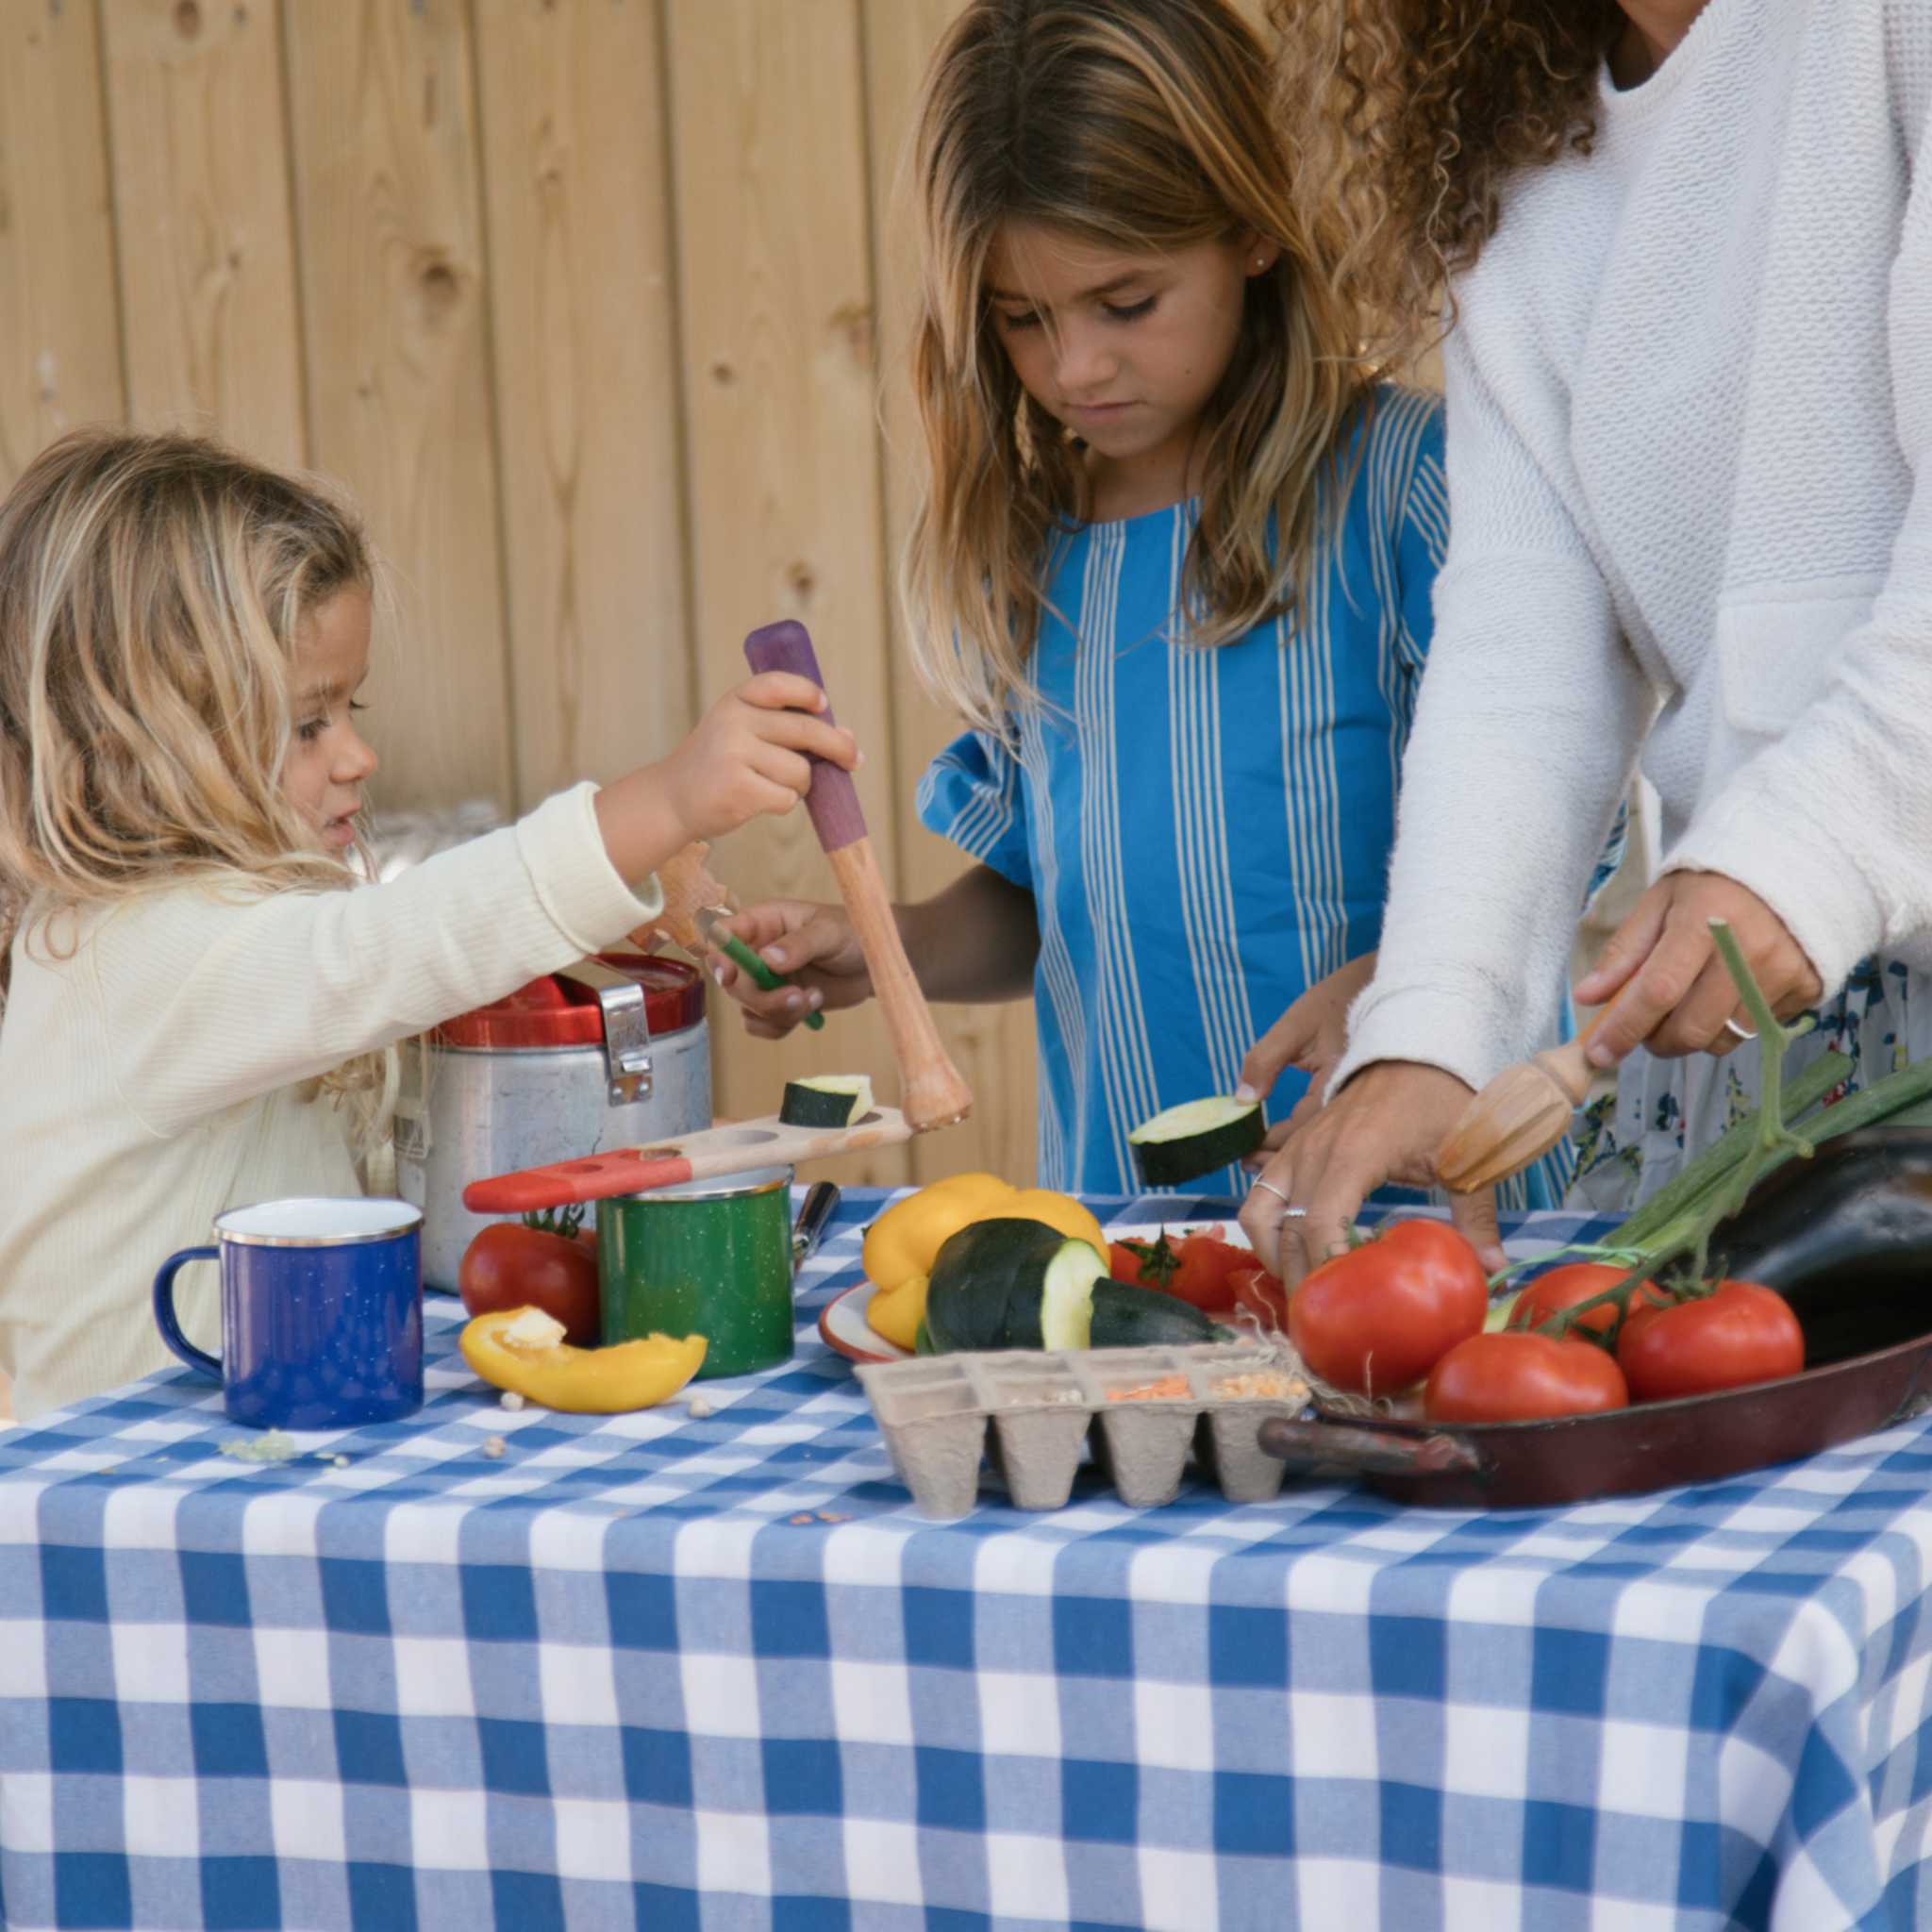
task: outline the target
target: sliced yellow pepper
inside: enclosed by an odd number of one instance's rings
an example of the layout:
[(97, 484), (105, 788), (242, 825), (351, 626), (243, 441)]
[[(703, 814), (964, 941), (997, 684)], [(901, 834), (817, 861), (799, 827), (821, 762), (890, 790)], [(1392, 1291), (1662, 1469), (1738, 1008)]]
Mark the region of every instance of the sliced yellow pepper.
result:
[(936, 1182), (889, 1208), (868, 1229), (862, 1250), (862, 1263), (867, 1277), (882, 1288), (894, 1288), (915, 1274), (928, 1274), (941, 1243), (958, 1228), (1000, 1210), (993, 1204), (1008, 1198), (1017, 1191), (992, 1174), (967, 1173)]
[(464, 1325), (458, 1343), (465, 1361), (484, 1381), (553, 1409), (575, 1413), (619, 1413), (658, 1405), (682, 1389), (702, 1366), (708, 1347), (705, 1337), (693, 1335), (680, 1341), (661, 1334), (594, 1349), (581, 1349), (549, 1339), (549, 1329), (559, 1325), (528, 1320), (539, 1311), (521, 1307), (479, 1315)]
[(924, 1317), (929, 1277), (923, 1274), (910, 1276), (893, 1289), (878, 1288), (870, 1299), (866, 1313), (869, 1325), (885, 1340), (911, 1353), (915, 1348), (918, 1329)]

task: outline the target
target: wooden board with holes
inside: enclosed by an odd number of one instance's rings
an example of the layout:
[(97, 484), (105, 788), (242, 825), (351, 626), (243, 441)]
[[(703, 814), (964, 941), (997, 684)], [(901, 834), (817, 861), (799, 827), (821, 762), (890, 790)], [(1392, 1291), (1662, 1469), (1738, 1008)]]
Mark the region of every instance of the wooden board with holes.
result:
[(766, 1115), (698, 1131), (671, 1141), (596, 1154), (472, 1181), (463, 1191), (464, 1206), (476, 1214), (519, 1214), (777, 1166), (821, 1163), (906, 1142), (916, 1131), (897, 1109), (880, 1107), (845, 1128), (810, 1128), (784, 1124), (777, 1115)]

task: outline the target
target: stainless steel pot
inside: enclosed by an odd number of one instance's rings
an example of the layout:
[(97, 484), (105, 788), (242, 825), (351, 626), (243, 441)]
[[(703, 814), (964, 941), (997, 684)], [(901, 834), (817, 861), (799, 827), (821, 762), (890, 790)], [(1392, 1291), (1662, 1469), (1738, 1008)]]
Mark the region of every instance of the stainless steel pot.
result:
[(491, 1217), (473, 1215), (460, 1203), (464, 1184), (482, 1175), (677, 1136), (710, 1124), (711, 1088), (703, 979), (694, 967), (652, 956), (610, 953), (538, 981), (436, 1030), (425, 1055), (408, 1054), (396, 1124), (397, 1192), (423, 1209), (424, 1285), (454, 1292), (462, 1253)]

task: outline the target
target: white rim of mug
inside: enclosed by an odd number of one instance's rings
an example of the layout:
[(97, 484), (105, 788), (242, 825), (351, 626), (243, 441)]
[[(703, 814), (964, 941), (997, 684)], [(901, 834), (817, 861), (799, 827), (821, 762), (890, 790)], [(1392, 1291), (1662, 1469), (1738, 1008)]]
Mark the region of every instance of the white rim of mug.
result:
[[(215, 1219), (214, 1227), (218, 1241), (240, 1245), (301, 1248), (334, 1247), (372, 1243), (417, 1231), (423, 1221), (423, 1209), (404, 1201), (378, 1197), (289, 1197), (228, 1209)], [(291, 1232), (231, 1225), (240, 1218), (302, 1209), (322, 1210), (314, 1218), (353, 1218), (371, 1209), (383, 1214), (381, 1225)]]

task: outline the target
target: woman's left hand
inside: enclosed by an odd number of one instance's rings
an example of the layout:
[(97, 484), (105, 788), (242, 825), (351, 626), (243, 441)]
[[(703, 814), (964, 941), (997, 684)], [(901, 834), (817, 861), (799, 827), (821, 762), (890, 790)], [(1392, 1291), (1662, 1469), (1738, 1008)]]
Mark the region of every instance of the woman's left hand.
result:
[[(1310, 1075), (1307, 1091), (1290, 1114), (1268, 1131), (1263, 1150), (1278, 1149), (1320, 1107), (1327, 1083), (1345, 1048), (1347, 1012), (1356, 996), (1374, 975), (1377, 954), (1371, 952), (1350, 961), (1306, 991), (1256, 1042), (1242, 1063), (1238, 1098), (1265, 1098), (1283, 1071), (1292, 1065)], [(1250, 1165), (1260, 1165), (1261, 1152), (1250, 1158)]]
[(1752, 891), (1721, 874), (1678, 871), (1651, 886), (1605, 947), (1592, 970), (1574, 988), (1578, 1003), (1591, 1007), (1612, 1002), (1591, 1037), (1587, 1057), (1598, 1068), (1613, 1067), (1640, 1043), (1658, 1058), (1676, 1058), (1702, 1051), (1721, 1057), (1749, 1038), (1749, 1020), (1709, 931), (1710, 921), (1720, 917), (1729, 924), (1751, 971), (1778, 1019), (1788, 1019), (1816, 1004), (1824, 990), (1810, 961), (1774, 911)]

